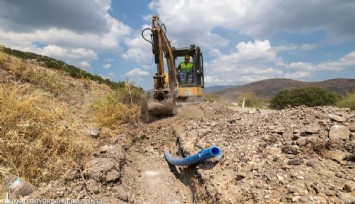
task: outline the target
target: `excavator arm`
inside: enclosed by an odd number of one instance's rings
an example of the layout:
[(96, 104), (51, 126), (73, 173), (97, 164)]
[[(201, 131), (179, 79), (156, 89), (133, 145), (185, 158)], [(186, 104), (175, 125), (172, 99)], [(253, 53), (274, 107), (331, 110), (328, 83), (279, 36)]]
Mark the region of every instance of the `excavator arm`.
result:
[[(159, 24), (159, 16), (153, 16), (152, 20), (152, 24), (151, 28), (147, 28), (142, 31), (142, 36), (144, 39), (152, 44), (152, 50), (155, 57), (155, 62), (157, 67), (157, 71), (153, 77), (154, 81), (154, 100), (149, 100), (147, 105), (149, 113), (155, 115), (172, 115), (176, 114), (176, 106), (177, 92), (178, 88), (177, 79), (176, 68), (175, 68), (173, 51), (169, 41), (166, 35), (166, 28), (164, 24)], [(147, 30), (151, 30), (151, 41), (147, 40), (144, 36), (144, 32)], [(167, 63), (168, 70), (168, 74), (165, 73), (164, 64), (164, 55)]]

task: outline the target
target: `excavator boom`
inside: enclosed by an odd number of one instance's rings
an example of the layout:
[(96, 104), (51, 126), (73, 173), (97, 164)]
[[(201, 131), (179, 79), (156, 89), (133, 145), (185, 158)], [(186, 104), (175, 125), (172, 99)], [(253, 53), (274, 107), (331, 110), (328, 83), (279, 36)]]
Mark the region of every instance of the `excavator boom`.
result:
[[(155, 62), (157, 67), (157, 71), (153, 77), (154, 81), (154, 99), (148, 101), (148, 112), (153, 115), (172, 115), (176, 114), (177, 83), (176, 70), (174, 62), (174, 58), (172, 48), (168, 39), (166, 35), (166, 29), (164, 24), (160, 25), (158, 16), (153, 16), (151, 29), (146, 29), (142, 31), (142, 36), (145, 40), (143, 33), (147, 30), (151, 30), (151, 41), (147, 40), (152, 44), (152, 50), (155, 57)], [(164, 72), (164, 67), (163, 54), (165, 57), (167, 62), (168, 68), (168, 75)]]

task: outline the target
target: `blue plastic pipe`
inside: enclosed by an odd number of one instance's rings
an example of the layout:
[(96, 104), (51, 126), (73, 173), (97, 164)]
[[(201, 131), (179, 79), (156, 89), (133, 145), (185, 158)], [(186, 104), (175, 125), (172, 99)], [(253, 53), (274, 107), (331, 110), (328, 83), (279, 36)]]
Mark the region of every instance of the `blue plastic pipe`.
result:
[(176, 159), (171, 156), (168, 150), (165, 149), (164, 151), (166, 160), (171, 164), (173, 165), (182, 166), (187, 166), (198, 163), (205, 160), (215, 157), (219, 156), (221, 155), (221, 151), (217, 146), (213, 146), (207, 149), (201, 150), (197, 153), (194, 155), (184, 158), (180, 159)]

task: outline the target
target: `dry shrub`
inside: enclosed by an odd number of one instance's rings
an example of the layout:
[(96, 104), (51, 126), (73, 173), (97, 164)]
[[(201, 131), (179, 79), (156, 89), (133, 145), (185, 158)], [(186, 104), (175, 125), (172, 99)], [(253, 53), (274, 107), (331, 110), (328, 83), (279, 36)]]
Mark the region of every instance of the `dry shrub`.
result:
[(119, 102), (114, 102), (116, 103), (109, 103), (102, 105), (96, 107), (97, 112), (96, 119), (98, 124), (105, 127), (110, 127), (110, 126), (123, 124), (130, 123), (137, 123), (139, 116), (139, 110), (140, 110), (139, 106), (135, 106), (129, 107), (128, 106), (124, 104)]
[(19, 175), (33, 184), (37, 185), (41, 182), (46, 182), (56, 179), (63, 174), (67, 167), (83, 158), (85, 154), (90, 152), (92, 147), (92, 141), (72, 130), (68, 130), (63, 121), (67, 120), (68, 115), (68, 111), (65, 105), (55, 100), (46, 92), (23, 85), (19, 87), (11, 85), (0, 85), (0, 167), (5, 168), (10, 168), (12, 173)]

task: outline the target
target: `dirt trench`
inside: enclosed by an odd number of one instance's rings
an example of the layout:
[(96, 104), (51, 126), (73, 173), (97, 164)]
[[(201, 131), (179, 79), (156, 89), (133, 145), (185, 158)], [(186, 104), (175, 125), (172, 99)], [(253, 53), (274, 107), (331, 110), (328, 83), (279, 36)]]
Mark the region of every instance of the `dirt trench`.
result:
[(168, 149), (173, 156), (181, 158), (189, 155), (181, 144), (181, 135), (185, 135), (184, 126), (191, 119), (203, 117), (204, 113), (198, 106), (186, 106), (180, 105), (178, 114), (173, 117), (163, 118), (147, 124), (140, 124), (125, 133), (120, 134), (113, 138), (101, 142), (102, 144), (89, 160), (84, 161), (75, 168), (67, 173), (63, 178), (40, 187), (38, 191), (31, 195), (28, 199), (86, 199), (97, 200), (103, 203), (196, 203), (204, 203), (208, 196), (201, 184), (201, 180), (196, 171), (196, 166), (183, 167), (179, 167), (168, 164), (164, 156), (164, 149)]
[(171, 165), (165, 160), (163, 150), (167, 149), (176, 157), (181, 158), (189, 155), (182, 145), (181, 136), (187, 134), (184, 129), (184, 126), (189, 119), (204, 117), (203, 111), (197, 106), (192, 106), (180, 105), (178, 114), (172, 117), (161, 119), (146, 125), (139, 138), (126, 152), (126, 163), (122, 170), (123, 174), (121, 179), (123, 188), (128, 189), (130, 199), (129, 201), (135, 203), (203, 203), (209, 198), (196, 171), (196, 166), (182, 167)]
[[(178, 107), (178, 115), (146, 124), (139, 124), (128, 131), (104, 142), (91, 159), (67, 174), (64, 178), (45, 186), (33, 196), (37, 198), (55, 198), (96, 199), (104, 203), (350, 203), (355, 203), (355, 112), (349, 109), (342, 109), (334, 107), (299, 107), (278, 111), (269, 111), (253, 109), (233, 110), (217, 103), (202, 103)], [(190, 167), (178, 167), (169, 165), (162, 154), (165, 147), (176, 157), (185, 157), (211, 146), (218, 146), (222, 152), (221, 156)]]

